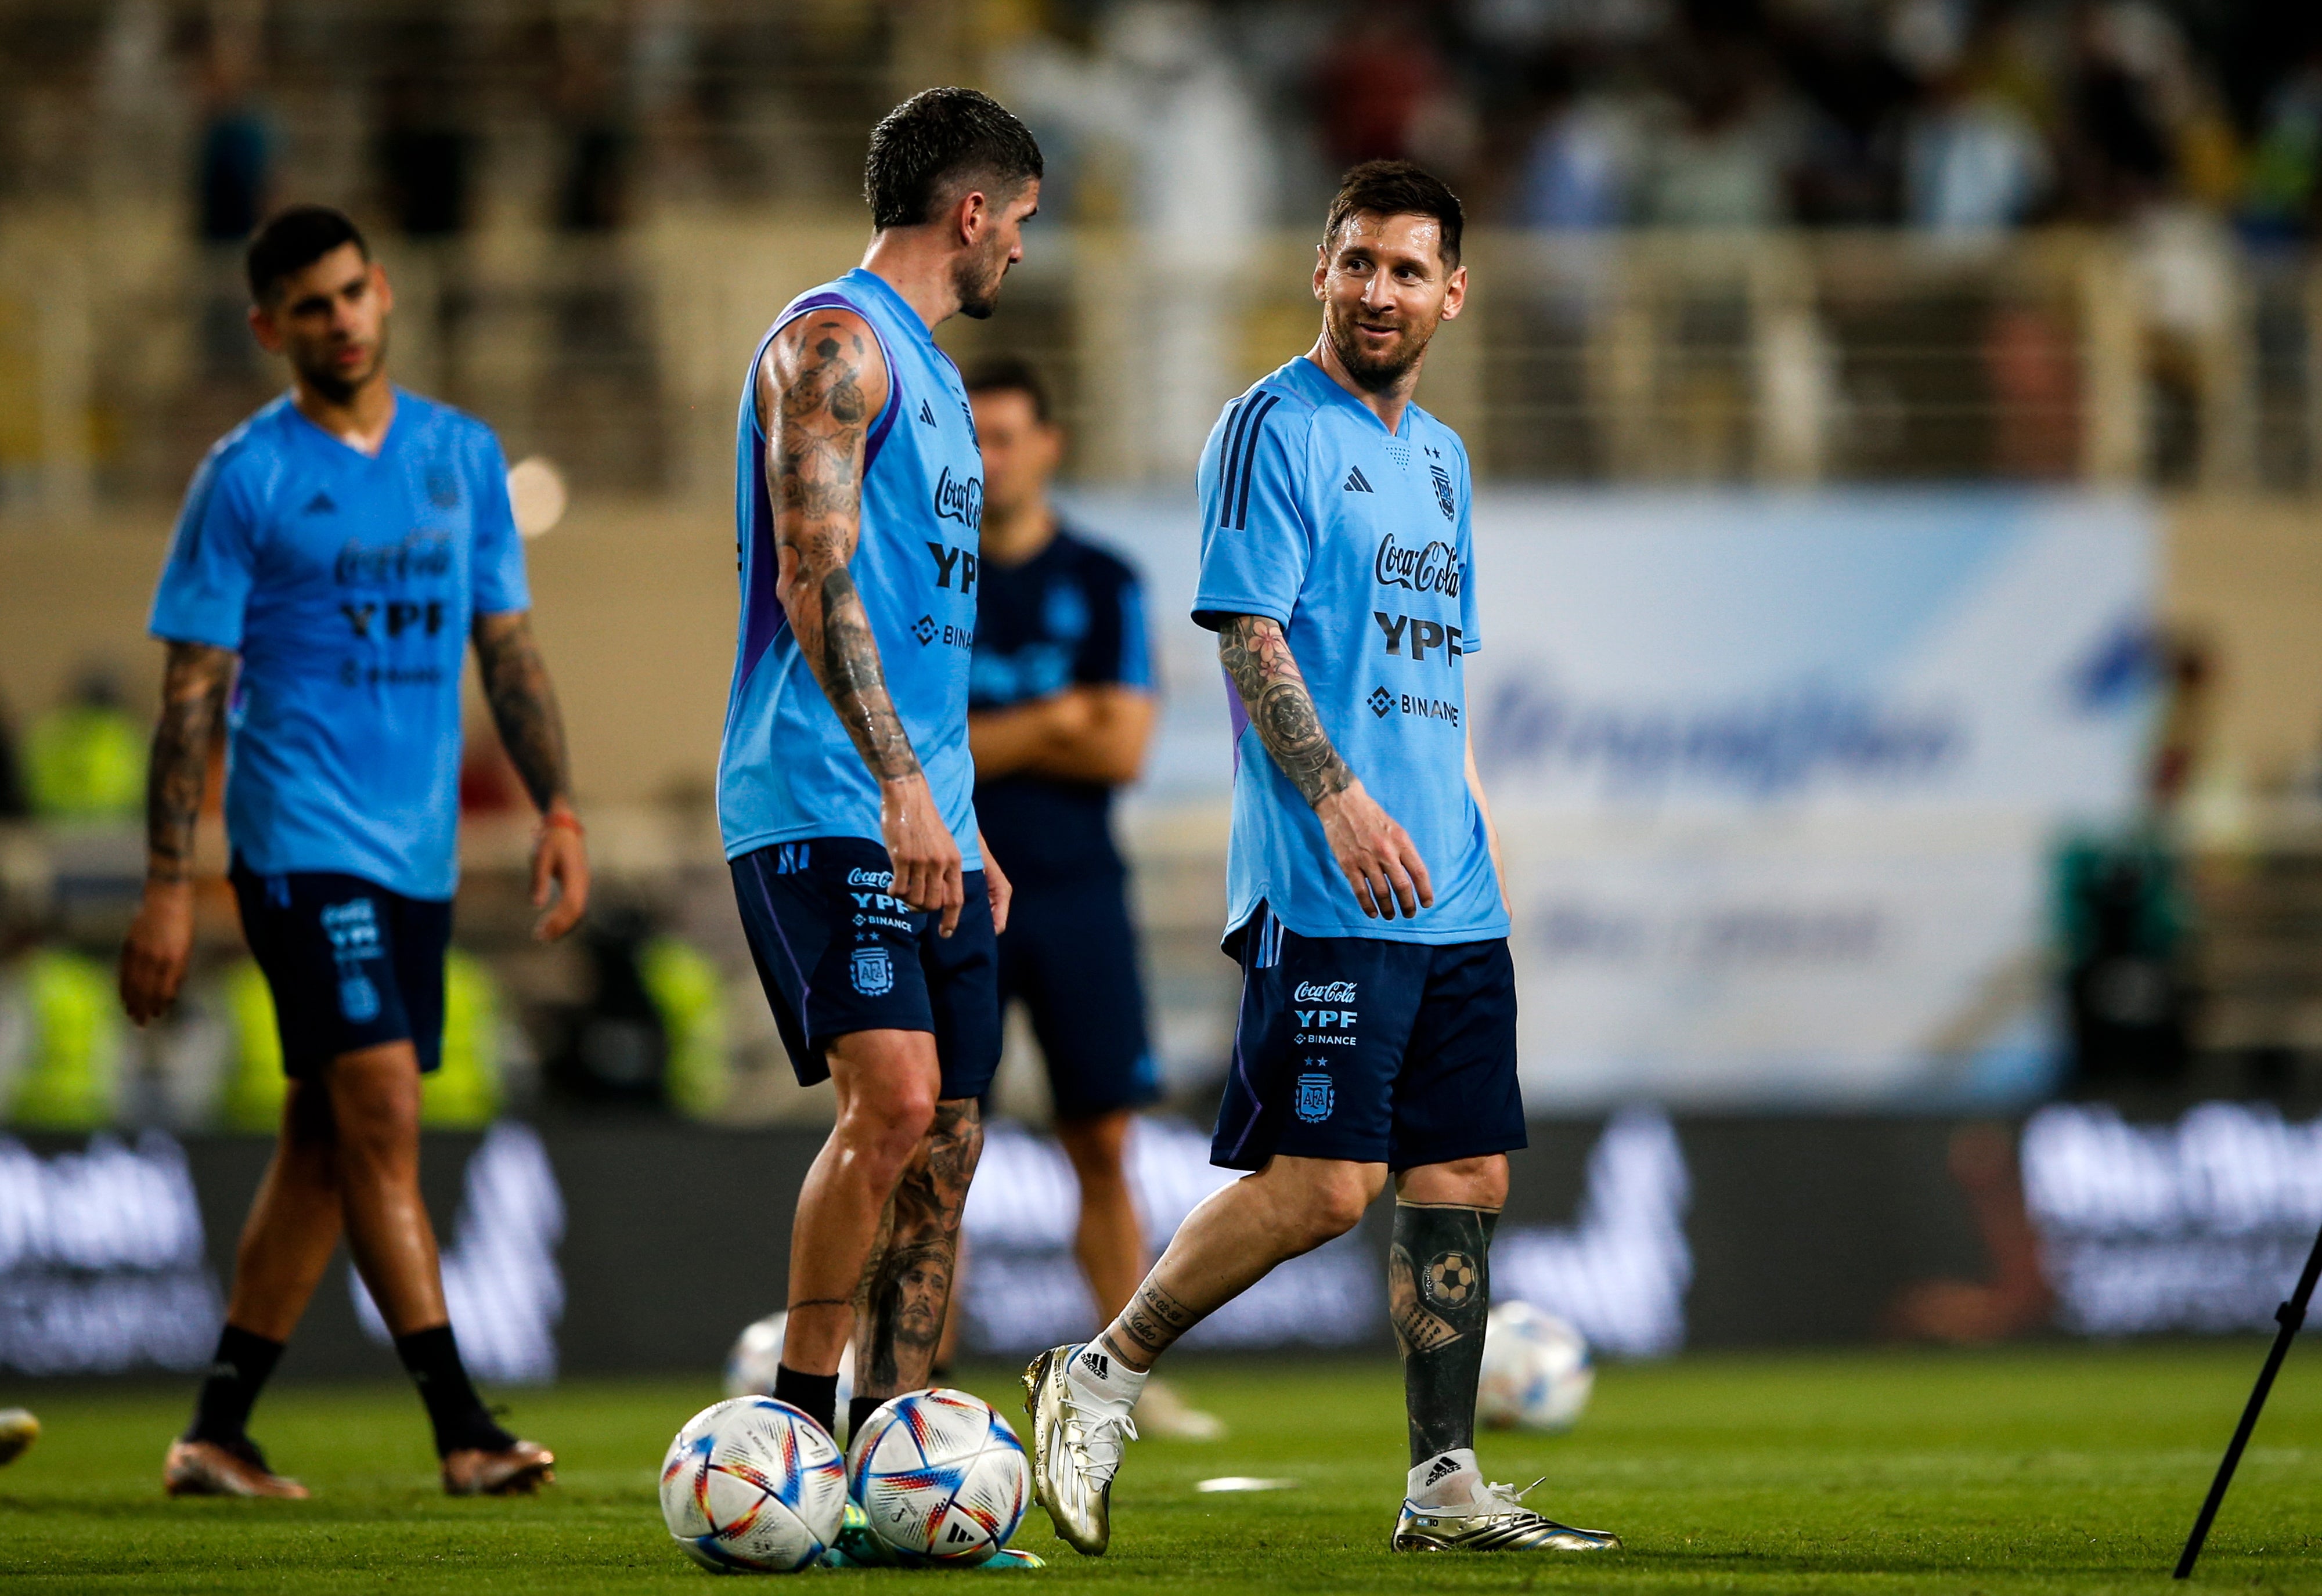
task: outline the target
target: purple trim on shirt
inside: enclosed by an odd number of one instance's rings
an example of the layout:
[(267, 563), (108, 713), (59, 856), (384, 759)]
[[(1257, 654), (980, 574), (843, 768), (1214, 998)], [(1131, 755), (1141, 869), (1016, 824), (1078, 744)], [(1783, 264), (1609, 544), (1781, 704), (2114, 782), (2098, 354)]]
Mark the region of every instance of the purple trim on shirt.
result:
[(1237, 771), (1239, 768), (1241, 738), (1251, 724), (1248, 710), (1231, 678), (1220, 666), (1221, 675), (1224, 680), (1229, 706), (1231, 732), (1230, 740)]

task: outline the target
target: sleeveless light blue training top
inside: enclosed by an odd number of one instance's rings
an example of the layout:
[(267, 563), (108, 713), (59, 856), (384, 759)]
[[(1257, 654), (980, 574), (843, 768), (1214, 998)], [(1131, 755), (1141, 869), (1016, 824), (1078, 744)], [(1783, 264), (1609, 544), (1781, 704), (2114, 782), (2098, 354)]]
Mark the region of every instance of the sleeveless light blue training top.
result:
[(723, 841), (729, 860), (778, 842), (847, 835), (881, 843), (879, 787), (809, 670), (775, 593), (777, 564), (765, 472), (766, 438), (756, 412), (755, 374), (768, 342), (797, 317), (827, 306), (855, 310), (878, 337), (889, 374), (889, 397), (869, 430), (859, 543), (848, 570), (861, 595), (898, 714), (969, 870), (980, 869), (966, 718), (976, 600), (983, 488), (980, 452), (960, 373), (910, 305), (879, 276), (858, 268), (791, 302), (761, 340), (745, 376), (737, 419), (736, 515), (741, 599), (737, 653), (721, 749), (718, 800)]

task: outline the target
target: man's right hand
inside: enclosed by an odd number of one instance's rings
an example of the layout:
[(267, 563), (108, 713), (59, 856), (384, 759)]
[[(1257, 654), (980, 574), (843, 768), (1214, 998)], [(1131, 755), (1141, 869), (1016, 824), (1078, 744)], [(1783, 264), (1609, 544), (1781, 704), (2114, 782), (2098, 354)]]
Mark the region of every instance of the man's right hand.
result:
[(1421, 908), (1432, 907), (1433, 896), (1427, 868), (1409, 834), (1369, 795), (1358, 780), (1341, 790), (1324, 796), (1314, 807), (1335, 858), (1367, 917), (1379, 918), (1414, 917)]
[(176, 1000), (189, 962), (193, 939), (194, 890), (192, 882), (147, 880), (142, 904), (124, 942), (119, 967), (119, 989), (127, 1014), (140, 1026), (165, 1014)]
[(938, 935), (948, 937), (955, 930), (964, 902), (963, 858), (956, 842), (935, 804), (923, 771), (882, 781), (882, 830), (894, 874), (891, 891), (916, 910), (939, 912)]

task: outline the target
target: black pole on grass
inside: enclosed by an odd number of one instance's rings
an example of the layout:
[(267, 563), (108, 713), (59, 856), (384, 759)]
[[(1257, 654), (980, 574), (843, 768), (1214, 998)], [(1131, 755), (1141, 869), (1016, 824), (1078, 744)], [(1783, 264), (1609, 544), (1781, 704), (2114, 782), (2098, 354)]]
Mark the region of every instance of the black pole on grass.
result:
[(2174, 1571), (2175, 1579), (2189, 1579), (2288, 1349), (2303, 1323), (2322, 1272), (2322, 1234), (2318, 1234), (2290, 1300), (2279, 1305), (2274, 1315), (2280, 1328)]

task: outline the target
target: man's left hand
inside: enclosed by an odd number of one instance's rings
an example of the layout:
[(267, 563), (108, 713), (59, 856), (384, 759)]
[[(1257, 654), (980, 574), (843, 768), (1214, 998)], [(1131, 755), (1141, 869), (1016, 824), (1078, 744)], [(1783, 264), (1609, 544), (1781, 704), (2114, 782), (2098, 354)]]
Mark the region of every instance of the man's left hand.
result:
[[(535, 842), (532, 862), (532, 905), (544, 912), (535, 922), (535, 939), (546, 942), (562, 938), (580, 920), (585, 912), (590, 887), (590, 871), (584, 840), (575, 823), (544, 823)], [(551, 813), (569, 816), (571, 812), (560, 805)]]
[(979, 831), (978, 841), (987, 880), (987, 895), (991, 909), (995, 936), (1005, 932), (1012, 895), (1012, 886), (994, 859)]

